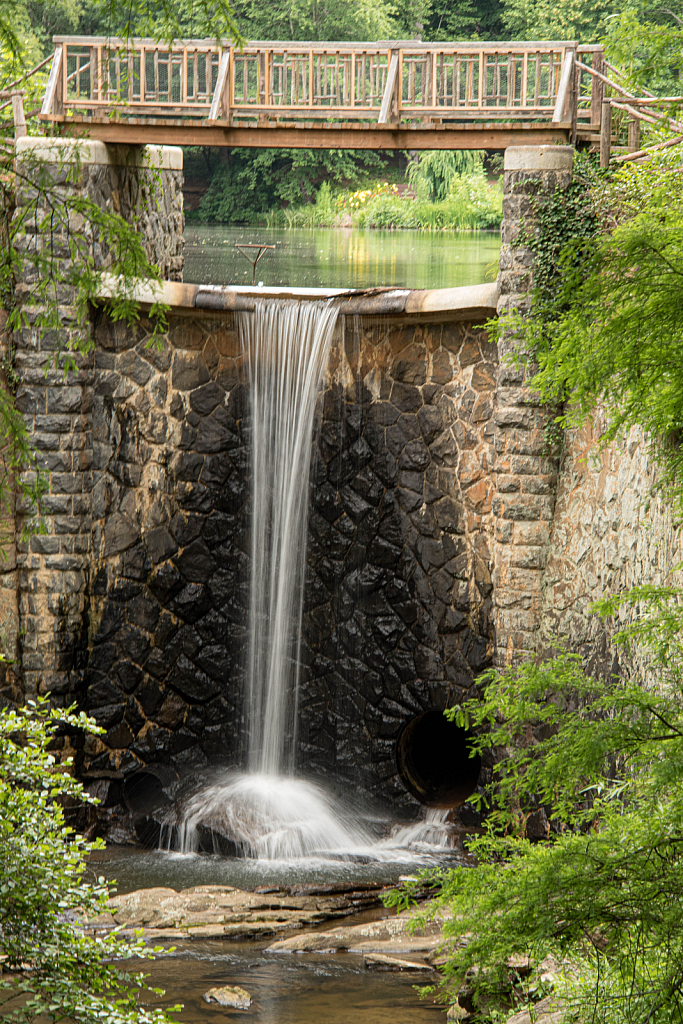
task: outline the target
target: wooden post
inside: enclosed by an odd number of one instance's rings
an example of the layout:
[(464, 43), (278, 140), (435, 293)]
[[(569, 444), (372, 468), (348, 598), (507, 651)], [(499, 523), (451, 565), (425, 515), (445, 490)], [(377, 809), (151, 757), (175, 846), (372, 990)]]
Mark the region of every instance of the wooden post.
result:
[(571, 144), (576, 147), (577, 139), (577, 127), (579, 108), (581, 73), (581, 69), (575, 66), (574, 71), (574, 79), (573, 88), (569, 100), (569, 118), (571, 122)]
[[(603, 82), (595, 76), (591, 76), (591, 125), (596, 126), (601, 124), (601, 107), (605, 93), (605, 86)], [(594, 51), (592, 57), (592, 67), (596, 71), (604, 75), (604, 57), (602, 52)]]
[(633, 151), (638, 151), (640, 144), (640, 120), (636, 118), (632, 118), (629, 122), (628, 127), (628, 147)]
[(611, 103), (607, 100), (603, 100), (601, 108), (600, 135), (600, 167), (605, 168), (609, 166), (611, 151), (612, 111)]
[(23, 100), (24, 92), (18, 90), (11, 93), (14, 127), (14, 134), (15, 140), (27, 136), (27, 133), (24, 113)]

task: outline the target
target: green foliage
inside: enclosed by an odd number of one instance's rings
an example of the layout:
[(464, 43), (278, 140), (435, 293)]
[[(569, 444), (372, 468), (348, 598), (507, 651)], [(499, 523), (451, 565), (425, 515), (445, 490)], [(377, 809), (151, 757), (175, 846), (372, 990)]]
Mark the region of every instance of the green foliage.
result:
[(576, 40), (580, 42), (597, 42), (603, 36), (609, 23), (608, 19), (619, 10), (614, 0), (551, 0), (504, 0), (502, 20), (506, 30), (506, 38), (515, 39), (562, 40)]
[(478, 151), (438, 150), (420, 152), (417, 159), (408, 164), (408, 179), (418, 198), (439, 201), (445, 200), (462, 175), (483, 174), (483, 154)]
[(594, 190), (603, 175), (594, 160), (580, 153), (575, 153), (573, 180), (570, 185), (550, 193), (542, 191), (532, 198), (534, 222), (532, 231), (524, 223), (517, 243), (530, 249), (534, 259), (533, 323), (537, 329), (558, 319), (572, 303), (576, 288), (585, 278), (601, 229), (601, 224), (595, 210)]
[(351, 215), (354, 225), (360, 227), (391, 227), (416, 228), (432, 230), (459, 229), (482, 229), (499, 227), (502, 215), (502, 190), (496, 185), (490, 185), (482, 174), (457, 175), (452, 179), (447, 196), (440, 202), (417, 198), (413, 200), (390, 195), (382, 195), (366, 203)]
[(274, 3), (264, 4), (256, 0), (236, 0), (233, 6), (236, 20), (245, 36), (250, 39), (270, 40), (277, 39), (308, 40), (369, 40), (392, 37), (395, 29), (392, 5), (385, 0), (306, 0), (278, 0)]
[(371, 171), (381, 166), (381, 159), (377, 154), (343, 150), (337, 151), (262, 149), (258, 150), (236, 149), (229, 152), (214, 174), (210, 186), (201, 203), (200, 217), (203, 222), (236, 223), (260, 223), (269, 211), (291, 205), (296, 207), (302, 203), (311, 203), (323, 181), (339, 186), (366, 180)]
[[(483, 834), (469, 841), (479, 865), (471, 870), (442, 871), (429, 875), (437, 899), (420, 916), (433, 917), (446, 909), (447, 964), (444, 970), (444, 997), (449, 999), (466, 980), (481, 1004), (525, 1002), (535, 972), (546, 958), (562, 966), (557, 984), (566, 1020), (577, 1018), (612, 1024), (679, 1022), (683, 1009), (683, 848), (681, 841), (683, 822), (683, 612), (678, 591), (645, 587), (601, 604), (601, 613), (614, 617), (625, 604), (638, 614), (635, 623), (617, 636), (617, 643), (636, 644), (650, 659), (650, 680), (590, 679), (577, 657), (566, 655), (481, 678), (481, 696), (449, 714), (476, 732), (475, 751), (496, 755), (493, 785), (479, 802), (489, 810)], [(550, 819), (550, 841), (535, 845), (523, 836), (527, 815), (542, 806)], [(532, 969), (532, 980), (523, 983), (514, 966)], [(412, 890), (406, 887), (392, 902), (409, 904)]]
[(601, 226), (614, 228), (595, 236), (587, 214), (582, 235), (564, 249), (556, 265), (559, 270), (539, 307), (529, 318), (519, 317), (506, 320), (505, 329), (516, 329), (540, 366), (534, 380), (545, 402), (556, 406), (571, 398), (563, 418), (564, 423), (582, 422), (599, 403), (608, 413), (604, 444), (622, 435), (637, 423), (654, 439), (655, 449), (671, 481), (679, 480), (683, 456), (683, 323), (681, 302), (683, 274), (683, 185), (678, 168), (650, 162), (637, 168), (629, 164), (593, 194)]
[(674, 4), (674, 10), (658, 8), (639, 3), (636, 10), (626, 9), (609, 22), (606, 44), (610, 58), (625, 74), (624, 83), (633, 88), (644, 86), (652, 92), (662, 95), (680, 95), (683, 66), (683, 6)]
[(504, 3), (499, 0), (463, 0), (459, 3), (449, 0), (432, 0), (425, 24), (425, 39), (429, 41), (444, 41), (478, 39), (485, 40), (501, 40), (506, 38), (502, 20)]
[(103, 878), (94, 885), (84, 880), (85, 856), (99, 845), (85, 842), (65, 822), (63, 804), (91, 800), (69, 772), (70, 762), (58, 764), (50, 751), (55, 735), (65, 729), (99, 731), (94, 723), (81, 714), (51, 710), (44, 699), (23, 708), (0, 711), (0, 950), (4, 961), (0, 981), (0, 1017), (5, 1024), (32, 1024), (37, 1020), (53, 1021), (72, 1020), (82, 1024), (167, 1024), (170, 1019), (163, 1011), (142, 1009), (137, 1001), (145, 988), (143, 977), (111, 962), (124, 958), (153, 956), (141, 941), (124, 942), (118, 933), (87, 935), (81, 925), (106, 911), (109, 892)]

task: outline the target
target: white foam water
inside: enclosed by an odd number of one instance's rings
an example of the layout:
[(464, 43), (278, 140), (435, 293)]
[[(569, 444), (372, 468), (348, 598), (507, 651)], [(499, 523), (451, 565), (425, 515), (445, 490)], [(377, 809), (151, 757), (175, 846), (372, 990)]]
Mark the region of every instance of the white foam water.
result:
[(431, 848), (445, 850), (453, 846), (446, 821), (447, 811), (427, 810), (425, 821), (393, 830), (388, 838), (377, 840), (363, 824), (361, 819), (332, 798), (315, 783), (290, 776), (229, 772), (218, 782), (201, 790), (190, 799), (184, 811), (179, 839), (182, 854), (198, 853), (201, 841), (201, 829), (207, 829), (231, 840), (242, 856), (284, 864), (302, 858), (321, 860), (413, 861)]
[(199, 825), (232, 839), (244, 856), (277, 861), (328, 855), (333, 852), (342, 855), (361, 854), (372, 842), (365, 830), (339, 807), (318, 787), (310, 782), (289, 776), (248, 773), (229, 773), (222, 781), (206, 788), (194, 796), (187, 806), (183, 823), (182, 847), (184, 852), (195, 852), (199, 846)]

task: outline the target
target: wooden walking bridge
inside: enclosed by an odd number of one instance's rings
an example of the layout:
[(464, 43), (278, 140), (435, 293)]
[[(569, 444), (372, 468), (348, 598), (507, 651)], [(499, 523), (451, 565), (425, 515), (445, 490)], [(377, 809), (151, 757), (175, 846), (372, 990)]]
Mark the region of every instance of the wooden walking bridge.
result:
[(360, 42), (258, 42), (239, 48), (206, 39), (165, 44), (149, 39), (120, 40), (90, 37), (56, 37), (52, 64), (40, 117), (55, 124), (63, 134), (91, 137), (107, 143), (346, 149), (503, 149), (512, 145), (600, 143), (601, 113), (607, 85), (603, 47), (566, 42), (444, 43), (425, 44), (412, 41)]

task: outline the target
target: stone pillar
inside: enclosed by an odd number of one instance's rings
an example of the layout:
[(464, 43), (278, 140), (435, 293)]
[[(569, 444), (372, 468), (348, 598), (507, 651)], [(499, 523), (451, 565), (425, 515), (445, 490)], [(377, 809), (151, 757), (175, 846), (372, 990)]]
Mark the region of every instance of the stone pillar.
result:
[[(494, 533), (493, 561), (495, 649), (494, 660), (499, 666), (513, 662), (535, 651), (540, 619), (543, 574), (546, 562), (554, 506), (558, 464), (545, 435), (550, 414), (526, 384), (534, 369), (514, 362), (514, 355), (524, 355), (512, 330), (500, 336), (494, 432), (494, 475), (496, 495), (492, 504)], [(536, 198), (567, 186), (572, 180), (573, 148), (568, 146), (509, 147), (505, 154), (502, 247), (500, 256), (498, 316), (502, 318), (514, 310), (525, 312), (530, 309), (534, 282), (532, 250), (520, 240), (520, 233), (533, 234), (536, 221)]]
[[(44, 531), (17, 542), (18, 596), (21, 684), (24, 695), (49, 692), (57, 705), (71, 702), (78, 693), (87, 649), (91, 548), (91, 524), (93, 477), (93, 448), (91, 402), (92, 356), (78, 358), (78, 372), (66, 376), (52, 364), (56, 350), (68, 347), (69, 333), (77, 329), (68, 291), (64, 291), (60, 308), (61, 336), (43, 332), (35, 325), (38, 312), (31, 300), (31, 266), (27, 263), (25, 279), (17, 282), (16, 301), (24, 305), (27, 325), (15, 334), (16, 401), (47, 476), (48, 490), (43, 499)], [(43, 184), (49, 177), (52, 200), (78, 189), (103, 208), (114, 211), (136, 225), (151, 259), (160, 267), (163, 278), (182, 278), (182, 150), (171, 147), (136, 147), (108, 146), (100, 142), (29, 137), (17, 141), (17, 167), (25, 182), (35, 173)], [(73, 217), (69, 229), (82, 232), (102, 270), (108, 265), (95, 232), (78, 217)], [(19, 253), (33, 246), (61, 245), (60, 235), (42, 236), (29, 225), (16, 243)], [(17, 212), (36, 201), (36, 192), (25, 183), (16, 190)], [(38, 192), (36, 216), (29, 220), (38, 225), (47, 213), (47, 203)], [(17, 538), (28, 509), (17, 501)], [(81, 164), (77, 181), (67, 172), (77, 163)]]

